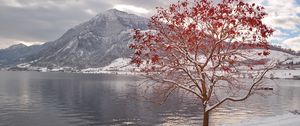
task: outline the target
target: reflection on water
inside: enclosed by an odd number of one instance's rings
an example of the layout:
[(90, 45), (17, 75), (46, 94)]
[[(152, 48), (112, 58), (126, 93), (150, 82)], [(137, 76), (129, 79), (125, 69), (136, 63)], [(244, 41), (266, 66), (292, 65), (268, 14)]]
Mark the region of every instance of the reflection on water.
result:
[[(156, 124), (165, 125), (199, 125), (202, 119), (201, 114), (201, 109), (192, 99), (188, 99), (183, 102), (178, 99), (179, 95), (174, 95), (164, 104), (160, 106), (149, 102), (139, 101), (129, 96), (134, 96), (140, 89), (133, 86), (138, 82), (136, 77), (116, 75), (94, 75), (78, 74), (54, 73), (19, 72), (0, 72), (0, 126), (14, 126), (18, 125), (27, 126), (41, 125), (46, 126), (73, 126), (96, 125), (152, 125)], [(279, 91), (277, 95), (263, 97), (259, 96), (254, 96), (244, 102), (234, 103), (228, 103), (218, 108), (211, 113), (211, 125), (218, 125), (228, 123), (236, 123), (243, 119), (250, 118), (257, 116), (272, 116), (286, 113), (290, 110), (300, 109), (300, 86), (299, 81), (291, 80), (275, 80), (267, 83), (277, 83)]]

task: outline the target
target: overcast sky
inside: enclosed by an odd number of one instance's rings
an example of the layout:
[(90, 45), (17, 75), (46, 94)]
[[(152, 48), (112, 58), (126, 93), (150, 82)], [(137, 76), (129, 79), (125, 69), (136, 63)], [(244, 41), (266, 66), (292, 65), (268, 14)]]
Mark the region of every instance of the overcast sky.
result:
[[(174, 2), (178, 0), (0, 0), (0, 48), (5, 48), (13, 44), (22, 43), (29, 45), (32, 44), (42, 43), (55, 40), (61, 36), (66, 31), (70, 28), (78, 24), (88, 20), (97, 14), (108, 9), (114, 8), (147, 17), (152, 16), (155, 6), (167, 6), (170, 2)], [(269, 14), (265, 21), (268, 24), (276, 29), (274, 36), (270, 39), (272, 43), (297, 50), (300, 50), (300, 0), (251, 0), (251, 1), (265, 6)]]

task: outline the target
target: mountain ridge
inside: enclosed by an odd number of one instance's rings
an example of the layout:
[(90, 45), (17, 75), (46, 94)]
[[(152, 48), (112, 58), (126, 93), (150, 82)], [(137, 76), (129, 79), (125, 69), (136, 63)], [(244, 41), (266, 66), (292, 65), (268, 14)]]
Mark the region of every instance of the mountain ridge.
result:
[[(41, 45), (39, 51), (29, 56), (27, 55), (20, 58), (25, 59), (31, 59), (31, 61), (27, 60), (17, 61), (13, 63), (16, 59), (10, 62), (3, 62), (2, 63), (0, 59), (0, 63), (5, 65), (10, 64), (16, 65), (14, 64), (25, 62), (30, 62), (34, 66), (50, 67), (63, 66), (74, 67), (78, 68), (97, 67), (104, 66), (108, 64), (115, 59), (122, 57), (126, 57), (130, 54), (130, 50), (128, 49), (128, 45), (131, 39), (132, 29), (138, 28), (139, 29), (147, 29), (148, 21), (150, 21), (146, 18), (124, 12), (115, 9), (111, 9), (104, 12), (98, 14), (93, 18), (74, 27), (66, 31), (61, 37), (54, 41), (45, 43), (46, 44)], [(3, 54), (5, 53), (0, 53), (0, 58)], [(6, 59), (10, 59), (7, 56)]]

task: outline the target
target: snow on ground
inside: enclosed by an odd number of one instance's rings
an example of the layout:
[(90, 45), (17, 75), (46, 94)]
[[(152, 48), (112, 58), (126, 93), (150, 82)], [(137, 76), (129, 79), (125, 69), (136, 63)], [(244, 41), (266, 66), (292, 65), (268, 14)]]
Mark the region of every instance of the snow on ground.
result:
[[(83, 73), (98, 73), (115, 74), (131, 74), (129, 75), (136, 74), (139, 70), (139, 68), (135, 67), (136, 66), (130, 64), (130, 59), (128, 58), (121, 58), (114, 60), (112, 63), (107, 66), (100, 68), (90, 68), (82, 70)], [(266, 75), (267, 78), (282, 78), (291, 79), (295, 77), (293, 76), (297, 76), (300, 77), (300, 69), (280, 69), (276, 70), (273, 70), (269, 71)], [(134, 71), (136, 72), (133, 72)]]
[[(82, 70), (83, 73), (98, 73), (117, 74), (136, 74), (141, 70), (134, 65), (130, 64), (130, 58), (119, 58), (115, 60), (112, 63), (107, 66), (100, 68), (90, 68)], [(249, 51), (247, 55), (248, 55), (253, 58), (257, 57), (258, 59), (265, 58), (271, 59), (271, 61), (285, 61), (286, 59), (290, 59), (284, 63), (287, 63), (293, 62), (295, 63), (299, 63), (300, 61), (300, 57), (279, 51), (271, 50), (271, 54), (266, 57), (261, 57), (257, 55), (257, 52), (261, 52), (263, 50), (259, 50), (256, 49), (252, 50), (247, 50)], [(267, 78), (282, 78), (291, 79), (296, 77), (300, 78), (300, 68), (294, 67), (296, 68), (288, 69), (284, 68), (282, 68), (269, 71), (266, 75)], [(247, 74), (247, 70), (243, 73)], [(261, 66), (256, 66), (259, 67)]]
[(132, 64), (131, 66), (130, 63), (131, 59), (127, 58), (119, 58), (115, 60), (112, 63), (107, 66), (103, 67), (102, 70), (107, 71), (131, 71), (135, 68)]
[(287, 79), (291, 79), (297, 77), (295, 76), (300, 77), (300, 69), (290, 70), (291, 69), (287, 69), (285, 70), (273, 70), (269, 71), (266, 75), (266, 77), (271, 78), (280, 78), (284, 79), (283, 78)]
[(244, 120), (242, 121), (238, 124), (225, 124), (221, 126), (300, 126), (300, 115), (293, 114), (289, 113), (289, 114), (280, 115), (272, 117), (255, 118), (248, 120)]
[(284, 61), (285, 60), (290, 58), (291, 59), (297, 58), (297, 56), (289, 54), (284, 52), (272, 50), (270, 50), (270, 55), (266, 56), (266, 58), (268, 58), (272, 60)]
[(300, 56), (296, 57), (294, 57), (292, 61), (293, 61), (294, 64), (299, 63), (300, 63)]
[(264, 50), (258, 49), (249, 49), (251, 50), (246, 50), (242, 52), (243, 54), (248, 56), (249, 58), (254, 59), (258, 59), (267, 58), (274, 61), (285, 61), (287, 59), (293, 60), (295, 62), (293, 63), (299, 62), (300, 58), (299, 56), (292, 55), (281, 51), (271, 50), (270, 49), (270, 54), (266, 56), (258, 56), (258, 53), (260, 53)]
[[(85, 73), (96, 74), (100, 73), (109, 74), (117, 74), (134, 75), (138, 74), (139, 68), (135, 67), (134, 65), (130, 64), (131, 59), (127, 58), (119, 58), (115, 60), (110, 64), (104, 67), (96, 68), (90, 68), (81, 70), (81, 72)], [(134, 71), (136, 72), (133, 72)]]

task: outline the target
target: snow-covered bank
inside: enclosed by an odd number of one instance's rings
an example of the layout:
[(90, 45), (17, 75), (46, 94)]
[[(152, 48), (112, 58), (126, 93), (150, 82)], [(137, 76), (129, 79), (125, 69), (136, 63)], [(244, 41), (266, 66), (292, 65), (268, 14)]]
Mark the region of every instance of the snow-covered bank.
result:
[(289, 113), (291, 114), (280, 115), (272, 117), (256, 118), (248, 120), (244, 120), (242, 121), (238, 124), (226, 124), (221, 126), (300, 126), (300, 115)]
[(90, 68), (87, 72), (87, 70), (81, 72), (81, 73), (88, 74), (113, 74), (128, 75), (140, 75), (143, 73), (138, 72), (124, 71), (109, 71), (98, 69), (93, 69), (92, 71)]
[(130, 60), (132, 59), (126, 58), (119, 58), (115, 60), (110, 64), (104, 67), (96, 68), (90, 68), (81, 70), (82, 73), (97, 74), (119, 74), (132, 75), (136, 75), (141, 74), (137, 71), (139, 71), (139, 68), (135, 67), (136, 66), (130, 64)]
[(277, 79), (275, 78), (282, 79), (300, 79), (299, 76), (300, 78), (300, 69), (291, 70), (289, 69), (284, 70), (278, 69), (280, 70), (273, 70), (269, 71), (266, 75), (266, 77), (270, 78), (274, 78)]
[[(112, 63), (104, 67), (98, 68), (90, 68), (82, 70), (80, 71), (83, 73), (98, 74), (102, 73), (109, 74), (118, 74), (133, 75), (137, 75), (141, 74), (140, 69), (130, 64), (130, 59), (128, 58), (121, 58), (114, 60)], [(292, 79), (298, 76), (299, 78), (300, 76), (300, 70), (299, 68), (297, 69), (277, 69), (269, 71), (266, 76), (268, 78), (272, 78), (277, 79), (275, 78), (286, 79)], [(242, 74), (238, 77), (247, 77), (247, 71), (240, 71), (245, 74)]]

